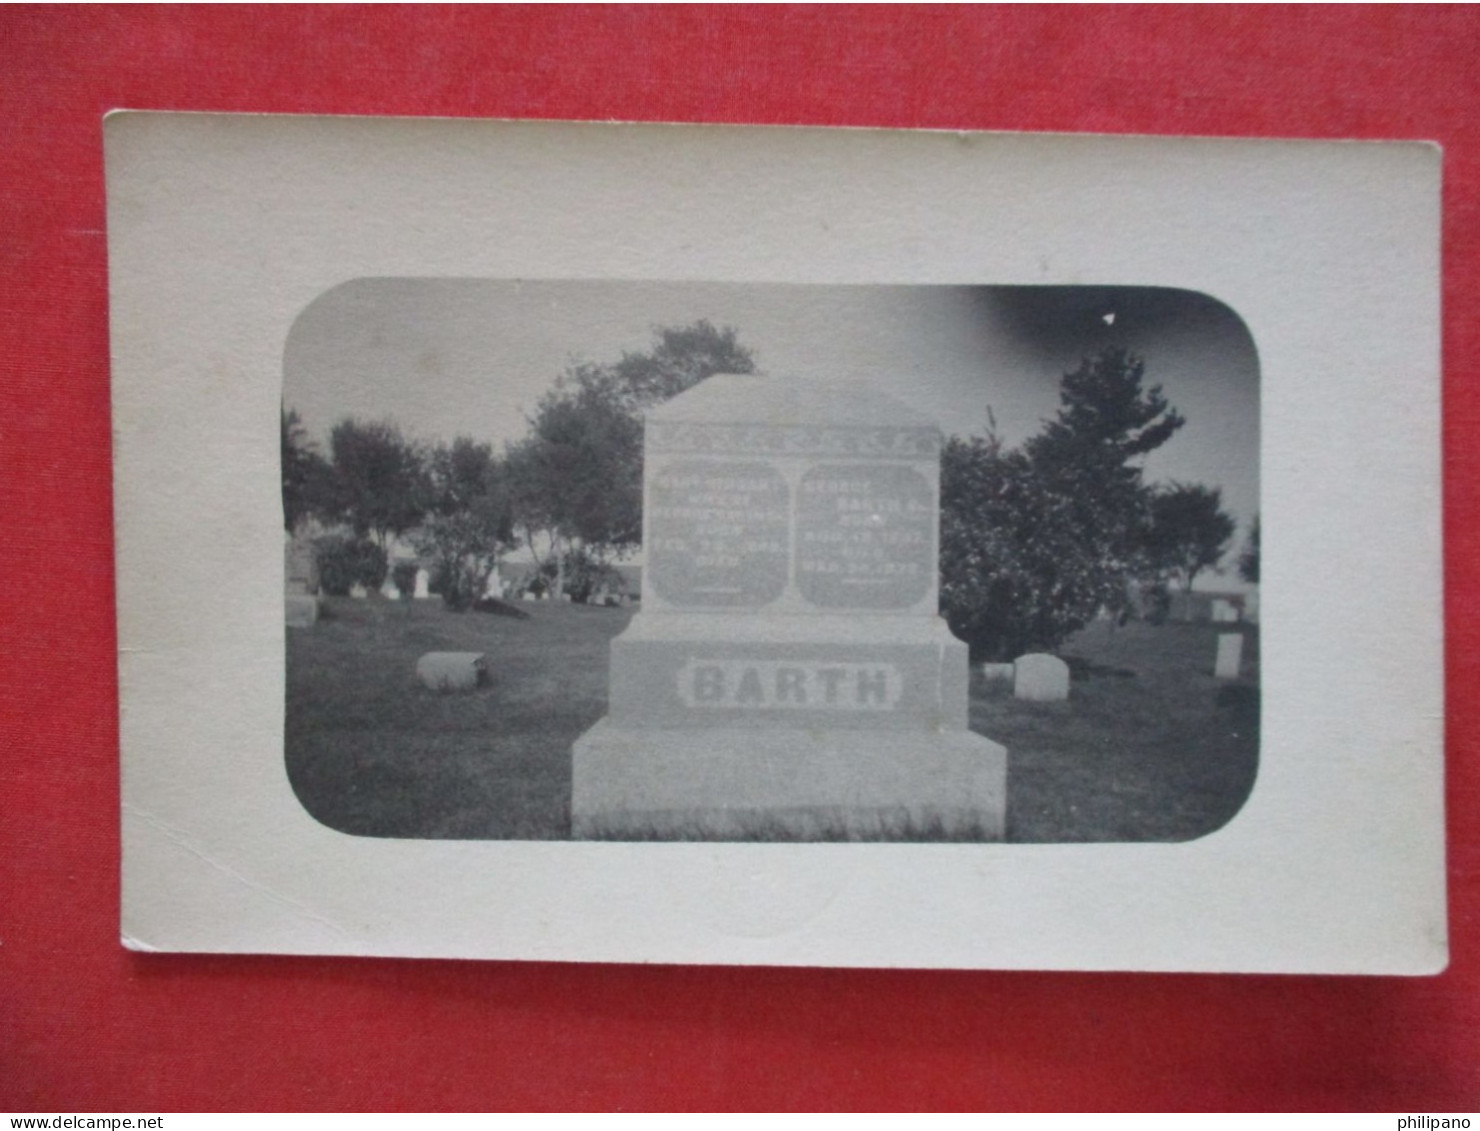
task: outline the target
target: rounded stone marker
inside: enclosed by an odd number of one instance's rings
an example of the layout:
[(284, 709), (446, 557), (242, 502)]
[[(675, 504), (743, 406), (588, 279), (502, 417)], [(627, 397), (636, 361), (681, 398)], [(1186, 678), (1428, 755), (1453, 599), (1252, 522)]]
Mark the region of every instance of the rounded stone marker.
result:
[(1068, 665), (1057, 657), (1044, 653), (1031, 653), (1018, 658), (1014, 664), (1014, 696), (1019, 699), (1038, 701), (1061, 701), (1068, 699), (1070, 675)]
[(431, 652), (420, 657), (416, 667), (418, 678), (429, 689), (440, 692), (473, 690), (487, 679), (486, 657), (483, 653), (469, 652)]

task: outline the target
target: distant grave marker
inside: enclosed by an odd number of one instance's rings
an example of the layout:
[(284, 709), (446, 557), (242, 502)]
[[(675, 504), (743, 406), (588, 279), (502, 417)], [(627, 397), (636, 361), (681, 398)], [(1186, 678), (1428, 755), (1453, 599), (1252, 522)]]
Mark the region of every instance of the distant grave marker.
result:
[(1237, 633), (1219, 634), (1214, 672), (1215, 677), (1221, 679), (1237, 679), (1240, 675), (1244, 635)]
[(285, 624), (292, 627), (307, 627), (316, 623), (320, 612), (318, 571), (312, 541), (294, 535), (285, 546)]
[(1063, 701), (1069, 697), (1070, 672), (1068, 665), (1057, 657), (1044, 653), (1030, 653), (1018, 658), (1013, 665), (1014, 693), (1015, 698), (1033, 701)]

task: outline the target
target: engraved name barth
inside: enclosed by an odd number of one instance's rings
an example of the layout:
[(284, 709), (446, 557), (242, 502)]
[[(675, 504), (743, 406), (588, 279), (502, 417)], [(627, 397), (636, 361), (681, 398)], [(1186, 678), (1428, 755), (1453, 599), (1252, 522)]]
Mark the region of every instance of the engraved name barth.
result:
[(685, 705), (692, 708), (829, 709), (836, 710), (893, 711), (901, 696), (903, 682), (898, 668), (893, 664), (832, 662), (816, 663), (751, 660), (690, 660), (678, 671), (678, 694)]

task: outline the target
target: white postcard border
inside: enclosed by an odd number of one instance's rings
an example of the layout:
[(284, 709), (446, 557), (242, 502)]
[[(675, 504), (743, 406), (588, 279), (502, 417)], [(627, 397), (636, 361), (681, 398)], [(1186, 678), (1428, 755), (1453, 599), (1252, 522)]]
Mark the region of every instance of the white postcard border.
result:
[[(1425, 973), (1446, 964), (1443, 831), (1443, 682), (1439, 423), (1439, 152), (1429, 145), (128, 113), (106, 121), (123, 775), (123, 939), (139, 949), (652, 962), (1068, 969)], [(284, 772), (281, 510), (277, 475), (283, 342), (297, 313), (331, 285), (362, 276), (684, 279), (729, 281), (1156, 285), (1208, 292), (1245, 318), (1261, 355), (1263, 743), (1258, 781), (1244, 809), (1225, 829), (1188, 844), (1044, 845), (619, 844), (381, 840), (348, 836), (319, 825), (296, 801)]]

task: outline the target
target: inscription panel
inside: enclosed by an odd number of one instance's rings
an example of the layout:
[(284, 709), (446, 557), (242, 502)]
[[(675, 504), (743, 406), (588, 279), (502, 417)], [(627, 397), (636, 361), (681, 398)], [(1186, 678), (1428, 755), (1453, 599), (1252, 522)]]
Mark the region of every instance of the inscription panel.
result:
[(619, 638), (613, 642), (610, 717), (619, 724), (638, 728), (815, 727), (855, 730), (935, 731), (941, 728), (963, 729), (966, 724), (966, 680), (943, 680), (943, 665), (964, 664), (964, 644), (950, 655), (934, 644), (852, 643), (744, 643), (647, 640), (627, 642)]
[(802, 596), (812, 604), (828, 608), (907, 609), (928, 595), (937, 567), (934, 542), (935, 492), (923, 474), (906, 466), (822, 464), (804, 474), (799, 489), (795, 576)]
[(646, 424), (645, 451), (652, 452), (711, 454), (716, 455), (825, 456), (855, 456), (886, 460), (934, 458), (939, 457), (941, 434), (934, 428), (888, 426), (838, 428), (820, 425), (725, 424), (651, 421)]
[(760, 608), (781, 596), (787, 583), (790, 492), (782, 475), (768, 464), (694, 460), (672, 464), (655, 474), (649, 486), (647, 566), (655, 593), (674, 605), (702, 608)]
[(897, 665), (888, 663), (800, 662), (784, 660), (748, 660), (718, 659), (703, 661), (690, 658), (678, 672), (677, 695), (688, 709), (725, 709), (883, 711), (894, 710), (901, 699), (903, 678)]

